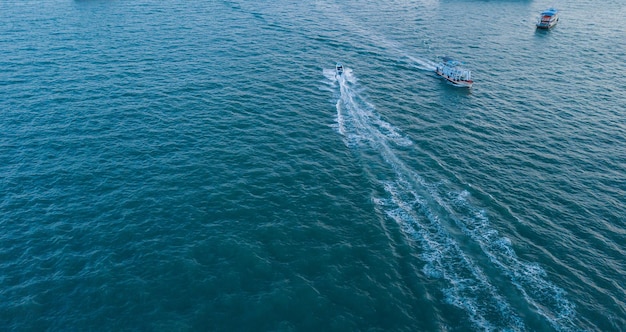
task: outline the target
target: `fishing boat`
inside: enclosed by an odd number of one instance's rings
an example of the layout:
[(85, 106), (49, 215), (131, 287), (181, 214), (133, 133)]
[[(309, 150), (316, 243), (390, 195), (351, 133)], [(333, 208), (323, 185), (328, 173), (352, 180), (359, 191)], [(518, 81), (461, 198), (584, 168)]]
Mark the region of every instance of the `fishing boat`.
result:
[(339, 75), (343, 74), (344, 69), (342, 64), (338, 62), (336, 65), (336, 75)]
[(549, 8), (541, 13), (539, 18), (537, 21), (536, 25), (538, 29), (549, 29), (556, 25), (559, 19), (558, 14), (558, 10), (557, 10), (553, 8)]
[(473, 85), (473, 81), (471, 75), (471, 71), (466, 69), (461, 66), (462, 64), (461, 62), (454, 59), (446, 56), (447, 57), (442, 57), (442, 61), (437, 65), (435, 70), (436, 74), (446, 79), (450, 83), (455, 86), (460, 87), (465, 87), (469, 88)]

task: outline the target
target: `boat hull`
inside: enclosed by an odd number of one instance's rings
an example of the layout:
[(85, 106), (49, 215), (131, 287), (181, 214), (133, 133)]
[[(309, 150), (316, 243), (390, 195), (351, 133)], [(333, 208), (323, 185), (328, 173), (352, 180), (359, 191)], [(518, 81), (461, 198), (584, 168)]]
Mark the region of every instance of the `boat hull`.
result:
[(436, 71), (436, 74), (441, 77), (445, 79), (446, 81), (454, 86), (458, 87), (467, 88), (471, 88), (473, 84), (473, 81), (463, 80), (455, 80), (447, 76), (443, 73), (439, 71)]
[(558, 20), (558, 19), (554, 21), (549, 23), (536, 23), (537, 29), (549, 29), (553, 27), (557, 24)]

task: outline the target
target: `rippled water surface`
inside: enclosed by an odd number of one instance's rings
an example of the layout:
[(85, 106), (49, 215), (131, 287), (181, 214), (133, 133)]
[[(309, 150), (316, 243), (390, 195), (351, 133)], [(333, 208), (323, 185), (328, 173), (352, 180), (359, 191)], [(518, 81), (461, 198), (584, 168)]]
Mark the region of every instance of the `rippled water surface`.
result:
[[(626, 331), (626, 80), (626, 4), (616, 0), (555, 2), (562, 19), (551, 31), (537, 31), (533, 25), (538, 13), (552, 4), (531, 0), (485, 1), (437, 0), (408, 1), (116, 1), (0, 1), (0, 330), (292, 331)], [(445, 55), (459, 58), (472, 70), (475, 83), (471, 90), (451, 87), (432, 73), (438, 57)], [(334, 75), (337, 60), (347, 68), (343, 76)]]

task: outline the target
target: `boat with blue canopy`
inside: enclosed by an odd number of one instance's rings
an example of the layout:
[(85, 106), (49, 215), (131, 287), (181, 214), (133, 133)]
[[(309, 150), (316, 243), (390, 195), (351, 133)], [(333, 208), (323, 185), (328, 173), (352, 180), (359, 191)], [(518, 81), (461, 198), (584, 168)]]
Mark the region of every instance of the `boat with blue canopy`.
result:
[(558, 14), (558, 10), (554, 8), (549, 8), (541, 13), (539, 18), (537, 21), (536, 25), (538, 29), (549, 29), (556, 25), (559, 19)]

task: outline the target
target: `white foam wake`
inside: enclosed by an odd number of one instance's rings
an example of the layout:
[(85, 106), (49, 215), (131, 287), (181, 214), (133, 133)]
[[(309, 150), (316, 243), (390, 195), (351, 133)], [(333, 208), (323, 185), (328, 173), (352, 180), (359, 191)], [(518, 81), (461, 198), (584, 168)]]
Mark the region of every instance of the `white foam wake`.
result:
[(472, 206), (467, 199), (470, 194), (466, 191), (459, 193), (451, 193), (451, 201), (454, 206), (447, 209), (459, 211), (460, 218), (455, 218), (455, 222), (460, 229), (478, 243), (491, 262), (502, 270), (511, 280), (515, 286), (523, 295), (527, 302), (533, 306), (541, 315), (545, 317), (556, 330), (563, 331), (575, 330), (575, 306), (567, 300), (565, 291), (547, 280), (547, 274), (538, 264), (521, 261), (512, 247), (511, 242), (508, 238), (500, 236), (498, 232), (492, 229), (485, 211)]
[[(397, 128), (382, 119), (371, 104), (361, 98), (357, 92), (353, 90), (352, 85), (357, 82), (350, 68), (345, 68), (343, 75), (333, 75), (329, 78), (339, 85), (340, 92), (340, 96), (336, 104), (337, 113), (336, 118), (338, 132), (345, 138), (346, 145), (350, 147), (355, 147), (369, 141), (369, 143), (379, 141), (385, 144), (392, 143), (399, 146), (409, 146), (414, 143)], [(328, 78), (329, 72), (325, 70), (325, 74)]]
[[(525, 262), (517, 256), (508, 238), (501, 236), (491, 225), (484, 211), (471, 205), (468, 192), (448, 192), (443, 183), (435, 185), (428, 183), (407, 164), (394, 149), (398, 146), (407, 147), (413, 142), (397, 128), (381, 118), (373, 105), (362, 98), (357, 88), (356, 79), (351, 70), (346, 70), (347, 75), (330, 77), (330, 72), (325, 70), (325, 75), (339, 87), (339, 96), (336, 104), (337, 114), (337, 131), (342, 135), (347, 146), (357, 150), (366, 149), (375, 151), (391, 169), (395, 177), (378, 179), (388, 196), (373, 198), (380, 211), (396, 222), (409, 240), (419, 244), (421, 248), (421, 258), (425, 263), (422, 270), (424, 275), (440, 281), (444, 299), (448, 303), (464, 311), (476, 328), (484, 330), (497, 330), (520, 331), (526, 330), (525, 324), (502, 291), (513, 285), (530, 306), (558, 331), (574, 330), (575, 307), (567, 299), (564, 291), (549, 281), (546, 274), (538, 264)], [(503, 284), (499, 277), (492, 280), (483, 269), (499, 271), (510, 282)], [(481, 263), (476, 262), (477, 257), (484, 258)]]

